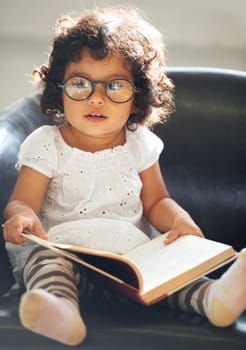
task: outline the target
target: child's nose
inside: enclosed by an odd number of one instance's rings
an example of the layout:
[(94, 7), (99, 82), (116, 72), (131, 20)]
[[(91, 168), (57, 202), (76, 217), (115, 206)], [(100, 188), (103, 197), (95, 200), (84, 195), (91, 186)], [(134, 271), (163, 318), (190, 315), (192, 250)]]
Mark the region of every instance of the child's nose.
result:
[(105, 100), (106, 97), (104, 87), (102, 84), (97, 84), (96, 86), (95, 84), (93, 91), (88, 100), (89, 103), (94, 104), (103, 104)]

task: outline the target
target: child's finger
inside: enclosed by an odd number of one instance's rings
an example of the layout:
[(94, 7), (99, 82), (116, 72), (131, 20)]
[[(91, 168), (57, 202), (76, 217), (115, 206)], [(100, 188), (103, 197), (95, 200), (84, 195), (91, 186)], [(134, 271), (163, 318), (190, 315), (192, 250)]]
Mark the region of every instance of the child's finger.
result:
[(41, 224), (42, 223), (37, 222), (35, 225), (35, 232), (34, 232), (37, 236), (41, 238), (41, 239), (48, 240), (48, 237)]
[(164, 241), (165, 244), (169, 244), (177, 239), (180, 235), (178, 231), (177, 230), (173, 230), (171, 231), (170, 231)]

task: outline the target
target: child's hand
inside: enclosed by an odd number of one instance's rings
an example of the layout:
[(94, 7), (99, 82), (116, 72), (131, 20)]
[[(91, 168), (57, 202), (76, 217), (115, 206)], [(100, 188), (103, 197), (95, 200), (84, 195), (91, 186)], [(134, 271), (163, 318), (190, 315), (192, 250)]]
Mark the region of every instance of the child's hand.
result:
[(197, 226), (188, 213), (184, 212), (185, 213), (180, 213), (175, 216), (172, 227), (167, 237), (164, 241), (165, 244), (169, 244), (178, 238), (178, 237), (189, 234), (194, 235), (201, 237), (205, 237), (204, 236), (199, 227)]
[(35, 234), (39, 237), (43, 239), (47, 240), (48, 238), (44, 230), (43, 229), (42, 225), (38, 218), (34, 218), (27, 216), (20, 215), (16, 215), (11, 218), (12, 219), (7, 220), (3, 226), (3, 236), (5, 240), (11, 243), (17, 244), (21, 244), (28, 240), (24, 237), (20, 235), (20, 233), (29, 231)]

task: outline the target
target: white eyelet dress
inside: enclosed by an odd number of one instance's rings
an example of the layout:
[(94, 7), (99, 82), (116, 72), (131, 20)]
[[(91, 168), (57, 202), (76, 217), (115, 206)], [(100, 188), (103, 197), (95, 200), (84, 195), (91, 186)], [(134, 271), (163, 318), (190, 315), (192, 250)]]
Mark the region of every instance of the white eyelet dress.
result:
[[(142, 184), (139, 174), (157, 162), (163, 147), (162, 141), (152, 132), (144, 126), (139, 125), (135, 131), (126, 130), (126, 141), (124, 145), (93, 153), (87, 152), (71, 147), (64, 142), (58, 127), (45, 125), (39, 128), (29, 135), (22, 145), (18, 156), (17, 169), (24, 165), (33, 169), (50, 178), (50, 182), (41, 209), (40, 218), (45, 229), (48, 233), (50, 239), (65, 243), (78, 244), (89, 247), (122, 253), (150, 239), (150, 228), (143, 217), (142, 203), (140, 199)], [(24, 248), (29, 243), (25, 243), (20, 248)]]

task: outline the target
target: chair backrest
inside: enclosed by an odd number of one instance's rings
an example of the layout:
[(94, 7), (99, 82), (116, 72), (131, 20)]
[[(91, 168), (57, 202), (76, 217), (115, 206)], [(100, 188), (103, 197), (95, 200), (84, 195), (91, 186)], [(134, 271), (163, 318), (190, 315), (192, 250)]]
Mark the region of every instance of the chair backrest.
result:
[[(209, 238), (220, 240), (234, 245), (238, 249), (246, 245), (246, 236), (244, 232), (246, 227), (246, 168), (245, 164), (246, 156), (246, 72), (205, 68), (181, 68), (168, 69), (168, 74), (175, 84), (175, 97), (176, 111), (166, 124), (156, 127), (155, 131), (164, 140), (165, 148), (160, 160), (161, 167), (171, 196), (187, 209)], [(18, 150), (24, 138), (36, 128), (44, 124), (51, 123), (48, 118), (41, 113), (37, 95), (22, 99), (0, 113), (0, 225), (3, 221), (3, 211), (15, 182), (17, 173), (14, 167)], [(5, 291), (12, 282), (12, 280), (2, 237), (1, 236), (0, 247), (0, 293)]]
[(170, 119), (168, 123), (157, 128), (157, 133), (163, 138), (166, 147), (161, 157), (161, 166), (171, 195), (189, 211), (208, 237), (233, 244), (238, 249), (246, 245), (246, 156), (246, 72), (221, 69), (199, 68), (171, 68), (169, 74), (175, 84), (175, 94), (176, 112)]

